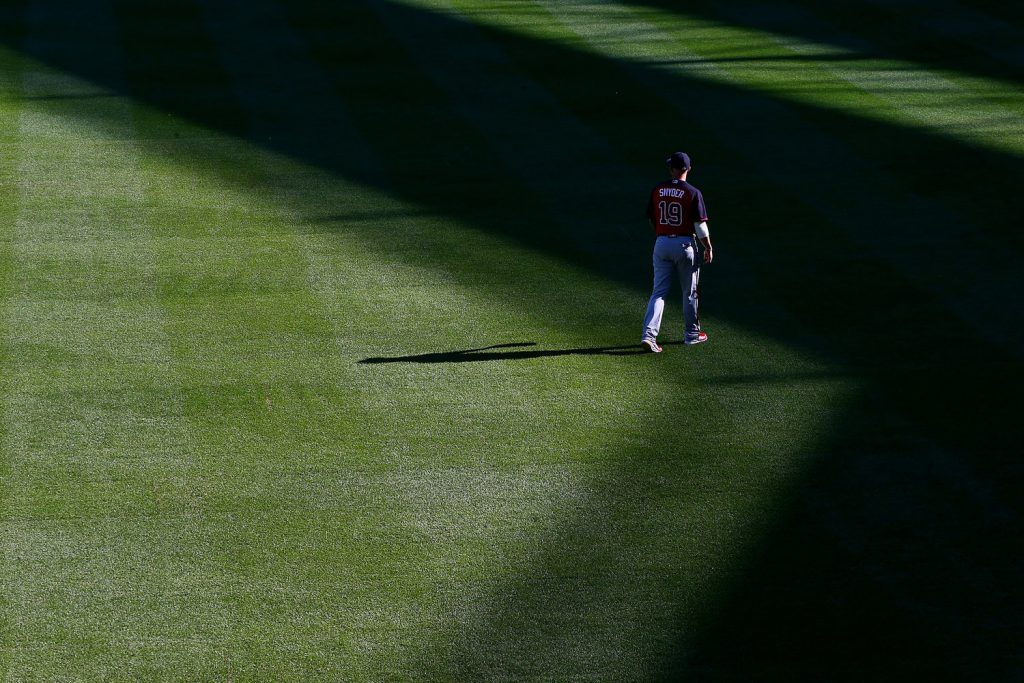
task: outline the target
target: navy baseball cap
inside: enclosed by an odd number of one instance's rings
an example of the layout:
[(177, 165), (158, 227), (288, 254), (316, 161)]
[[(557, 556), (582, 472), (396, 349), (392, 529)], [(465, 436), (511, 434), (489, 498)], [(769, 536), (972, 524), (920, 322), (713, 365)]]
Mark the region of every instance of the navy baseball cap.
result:
[(689, 156), (683, 152), (676, 152), (666, 159), (666, 163), (670, 165), (671, 167), (686, 170), (691, 167), (691, 162)]

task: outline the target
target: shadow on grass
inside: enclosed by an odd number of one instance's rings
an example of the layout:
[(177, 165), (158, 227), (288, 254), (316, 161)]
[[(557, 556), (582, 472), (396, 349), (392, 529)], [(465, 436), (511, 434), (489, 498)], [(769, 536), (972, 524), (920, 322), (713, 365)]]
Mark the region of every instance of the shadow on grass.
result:
[[(600, 355), (619, 356), (641, 355), (648, 353), (637, 344), (617, 346), (565, 349), (546, 349), (507, 351), (503, 349), (537, 346), (535, 342), (492, 345), (483, 348), (392, 357), (370, 357), (357, 362), (361, 364), (407, 363), (455, 363), (534, 359), (577, 355), (590, 356)], [(667, 342), (663, 345), (677, 344), (682, 342)]]
[(758, 56), (707, 58), (694, 57), (690, 58), (641, 60), (636, 60), (636, 63), (651, 67), (702, 64), (758, 63), (769, 62), (805, 62), (809, 64), (824, 62), (854, 62), (869, 59), (867, 56), (845, 53), (817, 53), (813, 56), (797, 55), (775, 55), (769, 58)]
[(25, 97), (24, 101), (50, 101), (73, 100), (83, 100), (106, 99), (120, 96), (115, 93), (85, 93), (81, 94), (68, 94)]
[(856, 0), (845, 2), (819, 2), (815, 0), (792, 0), (766, 3), (746, 0), (724, 3), (705, 0), (683, 4), (670, 0), (626, 0), (626, 4), (651, 7), (685, 16), (797, 38), (854, 51), (864, 58), (895, 59), (913, 62), (928, 68), (948, 69), (970, 75), (1024, 82), (1024, 52), (1019, 48), (1024, 42), (1024, 12), (1018, 3), (1007, 3), (994, 0), (973, 0), (967, 3), (945, 2), (925, 6), (915, 0), (890, 2), (875, 0)]
[[(858, 374), (869, 367), (867, 394), (842, 415), (803, 472), (764, 514), (764, 532), (736, 567), (688, 566), (678, 547), (650, 548), (646, 520), (627, 511), (629, 501), (659, 500), (666, 527), (690, 535), (698, 524), (713, 538), (718, 519), (674, 514), (696, 495), (687, 477), (663, 478), (697, 455), (681, 454), (657, 468), (627, 448), (572, 510), (551, 520), (517, 572), (427, 637), (442, 656), (412, 662), (423, 677), (538, 675), (562, 653), (569, 628), (591, 629), (611, 647), (644, 640), (645, 623), (629, 622), (629, 602), (610, 597), (624, 584), (631, 599), (654, 598), (663, 617), (649, 678), (694, 675), (750, 680), (777, 669), (780, 680), (897, 675), (921, 664), (967, 680), (973, 670), (1007, 680), (1020, 669), (1022, 524), (1019, 416), (1006, 395), (1021, 384), (1021, 317), (1014, 271), (981, 256), (1017, 261), (1022, 245), (1017, 206), (1006, 180), (1024, 177), (1021, 158), (824, 108), (780, 102), (766, 95), (600, 57), (572, 46), (470, 27), (457, 19), (396, 4), (294, 0), (284, 11), (320, 79), (305, 87), (299, 73), (266, 73), (267, 85), (242, 103), (214, 48), (224, 36), (259, 47), (281, 27), (252, 23), (266, 4), (241, 5), (232, 23), (211, 34), (198, 3), (113, 2), (127, 65), (98, 60), (78, 19), (95, 3), (4, 4), (0, 40), (25, 54), (192, 121), (320, 167), (483, 231), (568, 260), (606, 278), (646, 291), (650, 251), (639, 206), (666, 150), (689, 146), (718, 226), (719, 270), (703, 284), (706, 308), (743, 327)], [(911, 60), (1020, 80), (1016, 69), (911, 32), (902, 46), (882, 23), (844, 21), (850, 10), (828, 9), (829, 18)], [(488, 348), (362, 362), (461, 362), (628, 351), (628, 347), (543, 351)], [(339, 131), (351, 120), (384, 169), (379, 174)], [(426, 245), (419, 262), (457, 272), (459, 258)], [(771, 10), (794, 5), (762, 3), (746, 24), (782, 31)], [(803, 36), (856, 49), (858, 44), (811, 21)], [(346, 227), (380, 239), (372, 217), (339, 215)], [(869, 231), (898, 245), (900, 260), (856, 238)], [(574, 213), (564, 212), (566, 184), (583, 165), (589, 178), (573, 186)], [(430, 53), (396, 49), (395, 36), (413, 32)], [(440, 71), (447, 88), (423, 64), (445, 56), (460, 68)], [(735, 21), (734, 12), (701, 2), (692, 12)], [(336, 110), (319, 108), (321, 82), (338, 98)], [(654, 415), (648, 431), (675, 428), (669, 415)], [(950, 302), (971, 292), (971, 307)], [(951, 183), (949, 161), (955, 158), (959, 176)], [(556, 156), (568, 147), (591, 154)], [(457, 85), (472, 96), (457, 100)]]

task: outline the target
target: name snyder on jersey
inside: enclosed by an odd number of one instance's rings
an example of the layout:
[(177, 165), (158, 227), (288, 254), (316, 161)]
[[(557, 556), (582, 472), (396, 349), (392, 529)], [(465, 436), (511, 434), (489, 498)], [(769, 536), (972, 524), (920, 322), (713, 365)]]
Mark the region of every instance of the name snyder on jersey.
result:
[(659, 197), (664, 197), (669, 196), (673, 197), (682, 198), (686, 197), (686, 191), (681, 189), (673, 188), (659, 188)]

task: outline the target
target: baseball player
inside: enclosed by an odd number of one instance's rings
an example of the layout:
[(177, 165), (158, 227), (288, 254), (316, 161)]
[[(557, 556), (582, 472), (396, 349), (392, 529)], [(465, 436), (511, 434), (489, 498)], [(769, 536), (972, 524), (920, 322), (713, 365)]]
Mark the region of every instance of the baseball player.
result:
[(651, 193), (647, 209), (647, 216), (657, 235), (653, 252), (654, 283), (645, 317), (641, 345), (649, 352), (660, 353), (663, 348), (656, 342), (661, 326), (665, 296), (669, 293), (674, 273), (678, 276), (683, 294), (685, 326), (684, 344), (698, 344), (708, 340), (708, 335), (701, 330), (698, 314), (698, 283), (701, 263), (712, 263), (713, 254), (707, 222), (708, 218), (701, 191), (686, 181), (691, 165), (689, 156), (682, 152), (674, 152), (666, 161), (671, 179), (655, 186)]

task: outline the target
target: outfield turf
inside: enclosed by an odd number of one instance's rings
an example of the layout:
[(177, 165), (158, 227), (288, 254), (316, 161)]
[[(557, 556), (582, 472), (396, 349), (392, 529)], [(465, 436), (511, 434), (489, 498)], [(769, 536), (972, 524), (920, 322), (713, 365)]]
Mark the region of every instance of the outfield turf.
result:
[[(0, 670), (3, 681), (375, 681), (379, 680), (1012, 681), (1024, 677), (1021, 421), (1012, 397), (1024, 378), (1019, 194), (1024, 173), (1024, 11), (993, 0), (710, 1), (458, 0), (13, 0), (0, 7), (0, 604)], [(684, 347), (679, 299), (667, 307), (663, 355), (639, 354), (640, 324), (649, 291), (651, 237), (642, 212), (648, 189), (664, 177), (663, 157), (685, 149), (709, 204), (717, 260), (702, 273), (702, 304), (709, 345)]]

